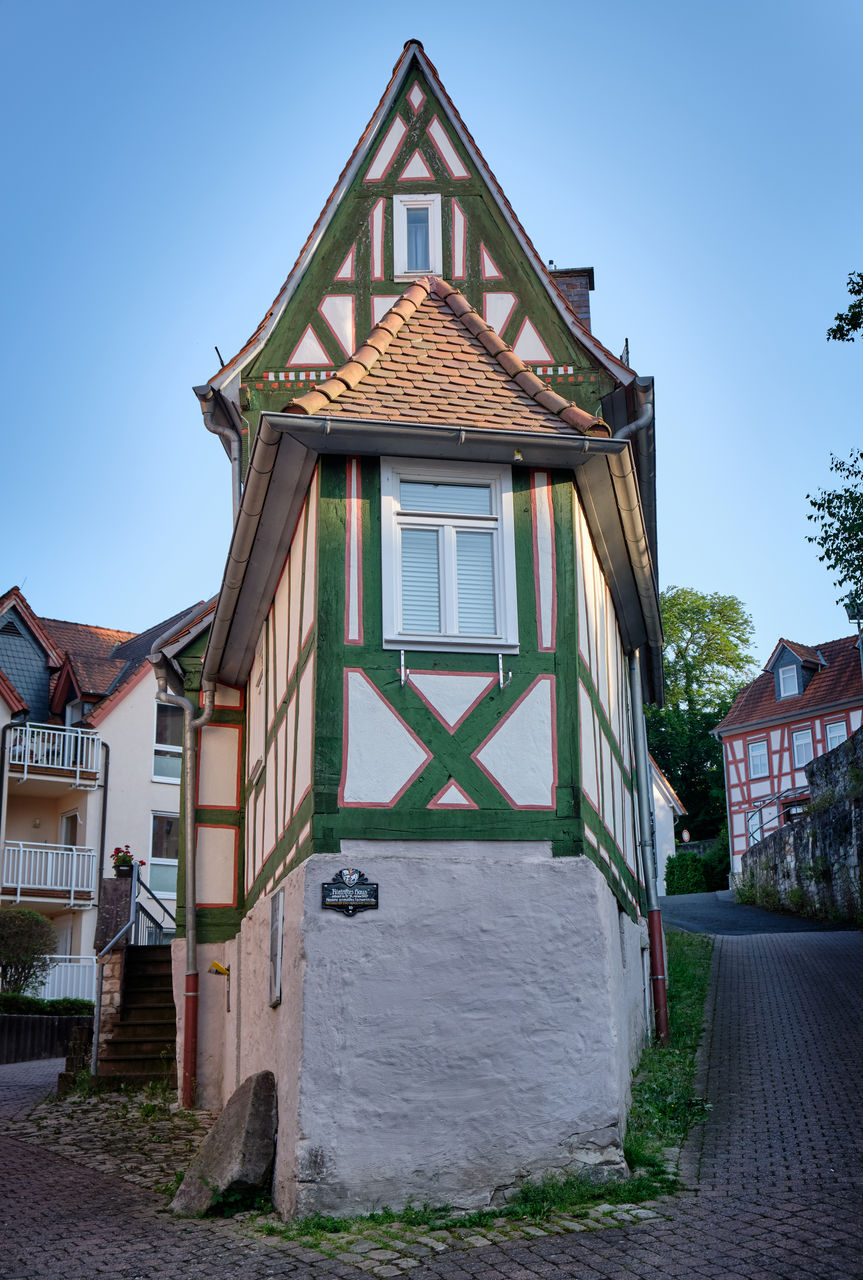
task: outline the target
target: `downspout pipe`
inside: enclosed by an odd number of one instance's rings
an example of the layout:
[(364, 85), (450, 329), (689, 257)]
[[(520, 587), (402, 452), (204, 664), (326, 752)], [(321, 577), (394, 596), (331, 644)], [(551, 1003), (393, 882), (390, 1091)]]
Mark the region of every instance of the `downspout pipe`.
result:
[(643, 704), (640, 654), (636, 650), (628, 659), (638, 797), (640, 840), (645, 879), (648, 913), (648, 928), (652, 991), (656, 1038), (665, 1047), (669, 1042), (667, 984), (662, 926), (657, 893), (655, 851), (649, 789), (652, 785), (648, 758)]
[(235, 524), (239, 510), (242, 494), (242, 438), (241, 429), (234, 416), (230, 404), (221, 393), (208, 384), (204, 384), (193, 389), (199, 400), (205, 425), (209, 431), (219, 436), (222, 440), (230, 457), (232, 476), (232, 497), (233, 519)]
[(157, 686), (156, 701), (182, 708), (183, 715), (184, 850), (185, 854), (185, 962), (183, 1051), (180, 1105), (191, 1110), (196, 1102), (199, 974), (197, 957), (195, 809), (194, 803), (198, 730), (212, 719), (215, 697), (215, 682), (203, 681), (203, 708), (197, 716), (192, 702), (184, 696), (170, 691), (168, 664), (160, 646), (167, 637), (161, 637), (148, 656), (153, 667)]

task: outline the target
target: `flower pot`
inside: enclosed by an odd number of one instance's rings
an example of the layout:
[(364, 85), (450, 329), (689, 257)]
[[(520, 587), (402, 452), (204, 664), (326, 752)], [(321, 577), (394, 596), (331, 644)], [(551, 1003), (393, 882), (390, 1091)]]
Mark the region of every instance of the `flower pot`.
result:
[(114, 869), (115, 878), (132, 878), (133, 866), (116, 866)]

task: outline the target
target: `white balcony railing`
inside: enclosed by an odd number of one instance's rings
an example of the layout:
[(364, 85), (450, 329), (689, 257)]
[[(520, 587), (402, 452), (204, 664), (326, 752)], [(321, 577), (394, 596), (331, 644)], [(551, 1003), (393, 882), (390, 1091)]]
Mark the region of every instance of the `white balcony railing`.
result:
[(60, 902), (76, 908), (85, 908), (95, 903), (98, 869), (96, 851), (91, 848), (7, 841), (3, 847), (2, 870), (2, 899)]
[(52, 963), (52, 967), (42, 985), (34, 994), (45, 999), (70, 997), (95, 1000), (97, 966), (95, 956), (52, 955), (47, 957)]
[(32, 775), (67, 776), (74, 777), (76, 783), (84, 782), (92, 786), (98, 778), (101, 753), (101, 739), (95, 731), (75, 727), (69, 728), (34, 723), (14, 726), (10, 734), (9, 759), (10, 766), (16, 775), (24, 779)]

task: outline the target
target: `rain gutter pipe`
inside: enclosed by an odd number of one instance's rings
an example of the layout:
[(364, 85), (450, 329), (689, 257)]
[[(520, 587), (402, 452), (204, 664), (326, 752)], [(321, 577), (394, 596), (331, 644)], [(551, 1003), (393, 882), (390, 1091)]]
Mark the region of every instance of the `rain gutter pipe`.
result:
[(657, 893), (655, 854), (650, 798), (651, 777), (648, 758), (642, 692), (642, 681), (639, 651), (635, 651), (628, 659), (638, 795), (639, 830), (646, 891), (651, 982), (656, 1038), (665, 1047), (669, 1043), (667, 987), (663, 933)]
[(205, 425), (208, 430), (221, 438), (229, 454), (232, 474), (232, 496), (233, 518), (236, 522), (242, 495), (242, 437), (241, 430), (232, 413), (230, 404), (221, 393), (208, 384), (193, 388), (199, 400)]
[(215, 683), (202, 681), (203, 706), (199, 715), (195, 716), (195, 708), (188, 697), (169, 691), (169, 668), (162, 647), (177, 628), (171, 631), (156, 641), (148, 657), (153, 667), (157, 686), (156, 701), (181, 708), (183, 712), (183, 781), (184, 803), (185, 901), (185, 968), (181, 1105), (186, 1109), (193, 1108), (196, 1100), (197, 1076), (198, 1004), (199, 978), (197, 956), (196, 901), (196, 868), (194, 787), (196, 772), (197, 731), (210, 721), (214, 711)]

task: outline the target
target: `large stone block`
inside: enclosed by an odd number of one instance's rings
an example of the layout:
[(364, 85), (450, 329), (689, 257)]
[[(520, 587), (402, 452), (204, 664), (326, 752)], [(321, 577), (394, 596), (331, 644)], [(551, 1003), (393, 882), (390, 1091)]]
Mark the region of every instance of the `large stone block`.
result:
[(194, 1159), (170, 1207), (173, 1213), (192, 1216), (203, 1216), (220, 1195), (230, 1191), (238, 1195), (269, 1190), (275, 1153), (276, 1117), (275, 1077), (271, 1071), (263, 1071), (247, 1078), (231, 1097)]

